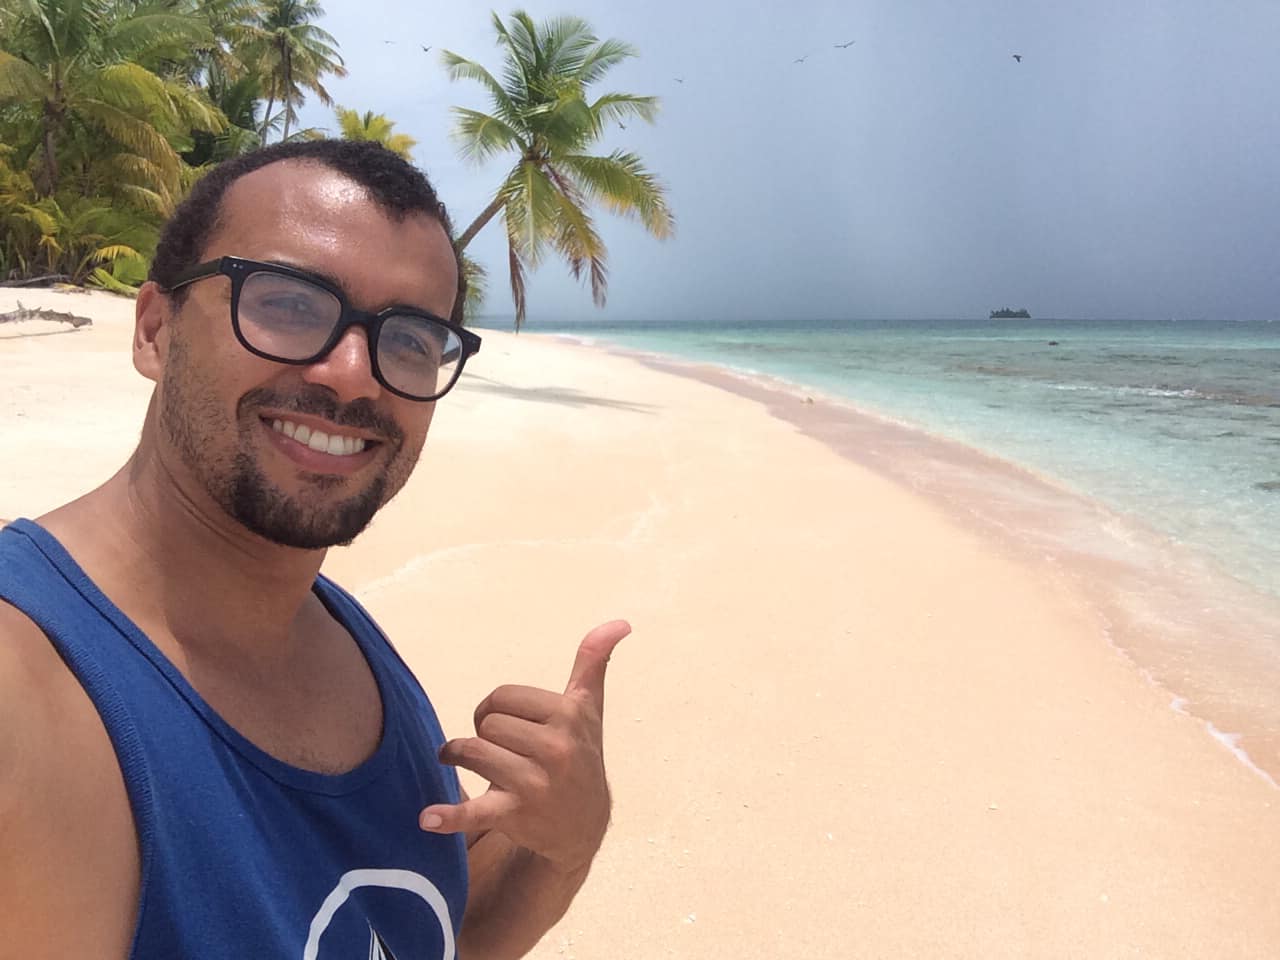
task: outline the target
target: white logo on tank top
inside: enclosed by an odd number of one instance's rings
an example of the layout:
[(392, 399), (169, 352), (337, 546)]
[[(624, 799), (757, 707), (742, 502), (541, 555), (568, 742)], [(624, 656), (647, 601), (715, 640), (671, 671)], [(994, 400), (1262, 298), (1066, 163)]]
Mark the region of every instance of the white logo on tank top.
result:
[[(354, 890), (367, 887), (401, 890), (417, 895), (429, 906), (439, 924), (444, 948), (441, 960), (455, 960), (455, 947), (448, 905), (442, 893), (429, 879), (412, 871), (397, 869), (361, 869), (348, 872), (341, 877), (336, 887), (325, 899), (311, 923), (302, 960), (318, 960), (321, 937), (332, 922), (335, 916)], [(376, 930), (370, 929), (369, 960), (397, 960)]]

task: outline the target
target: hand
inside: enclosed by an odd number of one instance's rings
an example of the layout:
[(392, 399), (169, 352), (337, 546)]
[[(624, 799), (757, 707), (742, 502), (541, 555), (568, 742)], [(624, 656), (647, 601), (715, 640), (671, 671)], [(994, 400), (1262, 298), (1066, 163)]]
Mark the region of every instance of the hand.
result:
[(421, 828), (436, 833), (497, 831), (568, 873), (588, 866), (602, 842), (609, 821), (611, 804), (602, 755), (602, 725), (605, 671), (611, 652), (632, 628), (624, 621), (611, 621), (590, 631), (582, 641), (563, 695), (527, 686), (503, 685), (490, 694), (475, 710), (476, 737), (450, 740), (440, 750), (440, 761), (469, 769), (491, 782), (485, 794), (453, 805), (439, 804), (425, 808), (420, 815)]

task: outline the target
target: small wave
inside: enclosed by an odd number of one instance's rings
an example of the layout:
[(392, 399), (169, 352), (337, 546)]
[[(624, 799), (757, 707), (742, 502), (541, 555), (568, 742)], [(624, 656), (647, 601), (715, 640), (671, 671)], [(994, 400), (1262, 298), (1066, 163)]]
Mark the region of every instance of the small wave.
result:
[(1280, 784), (1265, 771), (1257, 765), (1246, 751), (1238, 745), (1242, 738), (1240, 734), (1223, 732), (1212, 723), (1205, 720), (1205, 725), (1211, 736), (1221, 744), (1242, 763), (1275, 789), (1280, 789)]
[(1044, 385), (1050, 389), (1067, 392), (1110, 393), (1121, 396), (1138, 396), (1163, 399), (1181, 399), (1259, 408), (1280, 408), (1280, 396), (1265, 394), (1237, 392), (1228, 390), (1207, 391), (1199, 388), (1167, 384), (1141, 385), (1115, 385), (1078, 383), (1048, 383)]

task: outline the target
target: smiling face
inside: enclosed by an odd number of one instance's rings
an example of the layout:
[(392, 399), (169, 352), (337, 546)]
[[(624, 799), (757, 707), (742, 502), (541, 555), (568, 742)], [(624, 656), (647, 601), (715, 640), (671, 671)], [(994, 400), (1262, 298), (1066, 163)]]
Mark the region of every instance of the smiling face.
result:
[[(180, 307), (171, 296), (154, 296), (143, 309), (167, 312), (162, 333), (157, 336), (157, 403), (161, 456), (177, 461), (170, 472), (180, 480), (188, 478), (237, 522), (271, 542), (312, 550), (350, 542), (409, 479), (425, 439), (435, 404), (401, 399), (382, 387), (373, 376), (364, 330), (351, 329), (328, 355), (308, 366), (289, 366), (254, 356), (237, 342), (230, 322), (230, 278), (218, 276), (189, 285)], [(373, 312), (392, 305), (414, 307), (439, 316), (449, 316), (458, 282), (452, 244), (439, 222), (425, 214), (411, 214), (398, 222), (369, 198), (364, 188), (329, 168), (313, 162), (290, 160), (267, 165), (233, 183), (223, 201), (218, 225), (200, 259), (234, 256), (286, 264), (328, 278), (342, 289), (353, 306)]]

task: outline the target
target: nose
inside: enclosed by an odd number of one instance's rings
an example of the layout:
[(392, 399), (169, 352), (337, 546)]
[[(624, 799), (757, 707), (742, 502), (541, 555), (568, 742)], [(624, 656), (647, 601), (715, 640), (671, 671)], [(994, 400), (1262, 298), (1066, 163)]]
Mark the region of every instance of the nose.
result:
[(358, 327), (349, 328), (331, 351), (319, 360), (303, 368), (303, 381), (325, 386), (333, 390), (341, 402), (347, 403), (360, 398), (379, 399), (383, 388), (373, 373), (371, 356), (366, 332)]

